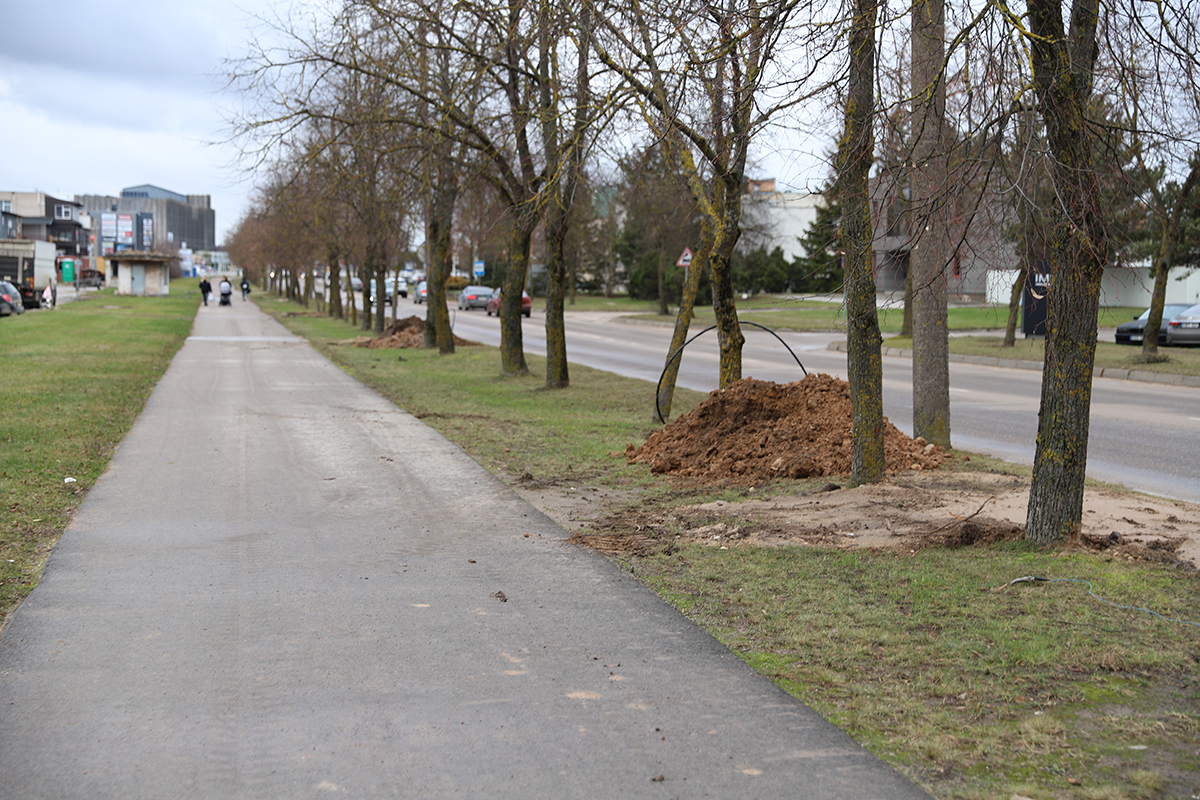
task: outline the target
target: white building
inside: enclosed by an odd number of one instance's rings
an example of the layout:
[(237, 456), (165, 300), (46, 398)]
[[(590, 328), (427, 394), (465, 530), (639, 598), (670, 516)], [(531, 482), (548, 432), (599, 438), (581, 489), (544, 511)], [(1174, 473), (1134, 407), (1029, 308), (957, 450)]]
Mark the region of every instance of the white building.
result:
[(739, 250), (750, 253), (762, 245), (770, 254), (776, 246), (782, 250), (784, 258), (789, 261), (807, 255), (800, 241), (817, 216), (817, 208), (825, 202), (822, 194), (776, 191), (774, 179), (747, 181), (748, 193), (743, 197), (742, 220), (742, 237), (739, 243)]

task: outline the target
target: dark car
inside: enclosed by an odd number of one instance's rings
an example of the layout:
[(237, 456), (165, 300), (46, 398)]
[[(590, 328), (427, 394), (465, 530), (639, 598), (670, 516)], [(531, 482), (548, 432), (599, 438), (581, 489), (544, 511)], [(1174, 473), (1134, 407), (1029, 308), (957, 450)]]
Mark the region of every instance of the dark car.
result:
[[(1139, 345), (1143, 343), (1144, 330), (1151, 310), (1147, 309), (1140, 316), (1129, 322), (1123, 323), (1116, 328), (1115, 339), (1116, 344)], [(1166, 304), (1163, 309), (1161, 325), (1157, 344), (1167, 344), (1168, 321), (1187, 310), (1190, 306), (1186, 304)]]
[(1173, 318), (1169, 323), (1167, 337), (1167, 344), (1174, 346), (1200, 346), (1200, 303), (1188, 308)]
[(474, 308), (486, 308), (492, 291), (489, 287), (479, 286), (468, 286), (460, 291), (457, 301), (458, 308), (464, 310), (470, 310)]
[(20, 292), (13, 284), (6, 281), (0, 281), (0, 316), (7, 316), (24, 313), (25, 309)]
[[(486, 311), (489, 316), (494, 315), (499, 316), (499, 312), (501, 300), (501, 288), (496, 288), (487, 299), (486, 307)], [(526, 318), (531, 317), (531, 299), (527, 292), (522, 292), (522, 313)]]

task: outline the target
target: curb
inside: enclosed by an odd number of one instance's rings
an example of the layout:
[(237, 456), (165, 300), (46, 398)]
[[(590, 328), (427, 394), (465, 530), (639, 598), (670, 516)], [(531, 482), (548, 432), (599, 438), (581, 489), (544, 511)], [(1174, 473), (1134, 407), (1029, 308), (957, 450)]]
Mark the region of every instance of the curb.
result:
[[(1121, 380), (1135, 381), (1193, 388), (1200, 388), (1200, 376), (1155, 373), (1136, 369), (1102, 368), (1094, 368), (1093, 376)], [(1042, 371), (1044, 365), (1039, 361), (1008, 359), (986, 356), (973, 356), (950, 353), (948, 357), (949, 362), (988, 366)], [(886, 347), (881, 350), (881, 355), (912, 358), (912, 351), (899, 348)], [(846, 342), (832, 342), (828, 346), (829, 351), (846, 352)]]

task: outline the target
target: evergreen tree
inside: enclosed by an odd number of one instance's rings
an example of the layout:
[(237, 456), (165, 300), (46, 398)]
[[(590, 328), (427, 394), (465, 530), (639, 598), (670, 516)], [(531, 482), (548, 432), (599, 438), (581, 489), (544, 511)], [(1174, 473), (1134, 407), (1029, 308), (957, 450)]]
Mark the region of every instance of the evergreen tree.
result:
[(838, 248), (838, 232), (841, 215), (841, 206), (827, 189), (825, 193), (827, 202), (817, 207), (816, 217), (799, 241), (807, 256), (798, 257), (794, 260), (790, 278), (791, 291), (807, 293), (827, 293), (841, 291), (844, 281), (843, 264)]

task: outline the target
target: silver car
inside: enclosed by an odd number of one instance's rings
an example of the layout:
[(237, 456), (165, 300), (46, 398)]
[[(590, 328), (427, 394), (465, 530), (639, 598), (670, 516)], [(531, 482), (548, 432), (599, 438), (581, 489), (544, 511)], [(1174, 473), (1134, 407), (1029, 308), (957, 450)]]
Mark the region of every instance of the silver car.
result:
[(1192, 306), (1169, 321), (1167, 328), (1166, 344), (1174, 346), (1200, 346), (1200, 304)]

